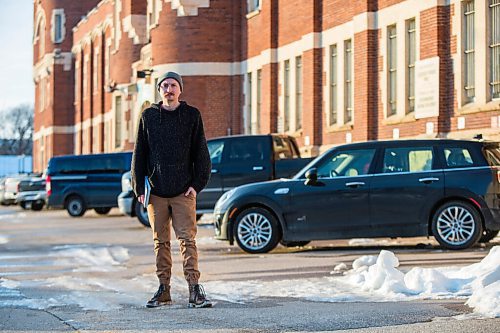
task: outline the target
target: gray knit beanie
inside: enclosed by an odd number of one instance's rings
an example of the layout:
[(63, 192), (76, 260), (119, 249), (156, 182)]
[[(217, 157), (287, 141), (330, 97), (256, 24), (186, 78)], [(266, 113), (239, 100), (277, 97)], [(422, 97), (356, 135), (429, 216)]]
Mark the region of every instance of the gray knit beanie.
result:
[(162, 82), (166, 79), (170, 78), (175, 80), (179, 83), (181, 91), (182, 93), (183, 89), (183, 83), (181, 75), (175, 72), (170, 71), (166, 73), (158, 78), (157, 85), (157, 90), (160, 90), (160, 86)]

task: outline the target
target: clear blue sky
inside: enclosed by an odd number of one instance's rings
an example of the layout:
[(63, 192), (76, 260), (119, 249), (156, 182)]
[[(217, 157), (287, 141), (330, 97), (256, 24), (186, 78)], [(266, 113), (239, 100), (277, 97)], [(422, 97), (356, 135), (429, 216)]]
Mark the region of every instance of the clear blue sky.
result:
[(32, 45), (33, 23), (33, 0), (0, 0), (0, 112), (10, 107), (24, 103), (34, 104), (34, 86), (32, 74)]

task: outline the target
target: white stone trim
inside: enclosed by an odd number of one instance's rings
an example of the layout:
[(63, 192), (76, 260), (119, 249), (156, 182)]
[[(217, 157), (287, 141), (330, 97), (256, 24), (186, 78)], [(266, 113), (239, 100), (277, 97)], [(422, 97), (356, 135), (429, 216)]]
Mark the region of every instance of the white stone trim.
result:
[(114, 0), (113, 16), (112, 33), (112, 37), (114, 41), (114, 48), (113, 52), (117, 52), (118, 50), (121, 37), (121, 23), (120, 14), (122, 10), (122, 0)]
[[(64, 41), (66, 32), (65, 23), (66, 25), (66, 18), (65, 13), (63, 8), (52, 9), (51, 26), (51, 39), (53, 43), (61, 43)], [(56, 40), (56, 30), (55, 21), (56, 15), (60, 15), (61, 17), (61, 38), (58, 40)]]
[(143, 44), (147, 43), (147, 37), (146, 33), (147, 27), (147, 15), (130, 15), (122, 19), (123, 31), (128, 34), (128, 37), (133, 40), (133, 44)]
[(43, 137), (55, 134), (73, 134), (75, 131), (75, 126), (50, 126), (48, 127), (42, 126), (38, 131), (34, 132), (33, 137), (33, 141), (39, 140), (43, 135)]
[(172, 4), (171, 5), (173, 10), (177, 10), (177, 16), (198, 16), (198, 8), (209, 8), (210, 4), (210, 0), (170, 0)]

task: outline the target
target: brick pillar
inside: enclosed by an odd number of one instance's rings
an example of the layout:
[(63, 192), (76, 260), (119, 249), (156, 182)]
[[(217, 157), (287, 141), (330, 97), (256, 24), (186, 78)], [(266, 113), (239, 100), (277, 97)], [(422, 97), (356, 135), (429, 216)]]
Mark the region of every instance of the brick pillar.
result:
[(420, 59), (425, 59), (439, 56), (439, 102), (438, 133), (439, 136), (445, 136), (451, 129), (450, 118), (453, 114), (453, 89), (454, 75), (453, 73), (450, 43), (450, 6), (439, 6), (421, 12), (420, 27), (420, 41), (421, 45), (420, 50)]
[(377, 56), (378, 50), (378, 30), (365, 30), (354, 35), (354, 115), (353, 141), (363, 141), (372, 140), (377, 138), (378, 116), (378, 60)]

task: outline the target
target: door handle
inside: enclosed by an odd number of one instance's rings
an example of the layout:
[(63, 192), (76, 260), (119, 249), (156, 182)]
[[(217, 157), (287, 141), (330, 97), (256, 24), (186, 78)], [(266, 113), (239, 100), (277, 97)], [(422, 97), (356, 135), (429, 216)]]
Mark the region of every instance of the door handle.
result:
[(365, 183), (363, 182), (349, 182), (345, 184), (346, 187), (355, 188), (360, 187), (365, 185)]
[(264, 167), (262, 166), (254, 166), (253, 169), (253, 171), (259, 171), (264, 170)]
[(216, 169), (211, 169), (211, 173), (213, 174), (218, 173), (218, 170)]
[(433, 182), (439, 181), (439, 178), (433, 177), (429, 177), (427, 178), (420, 178), (419, 181), (421, 183), (429, 184)]

